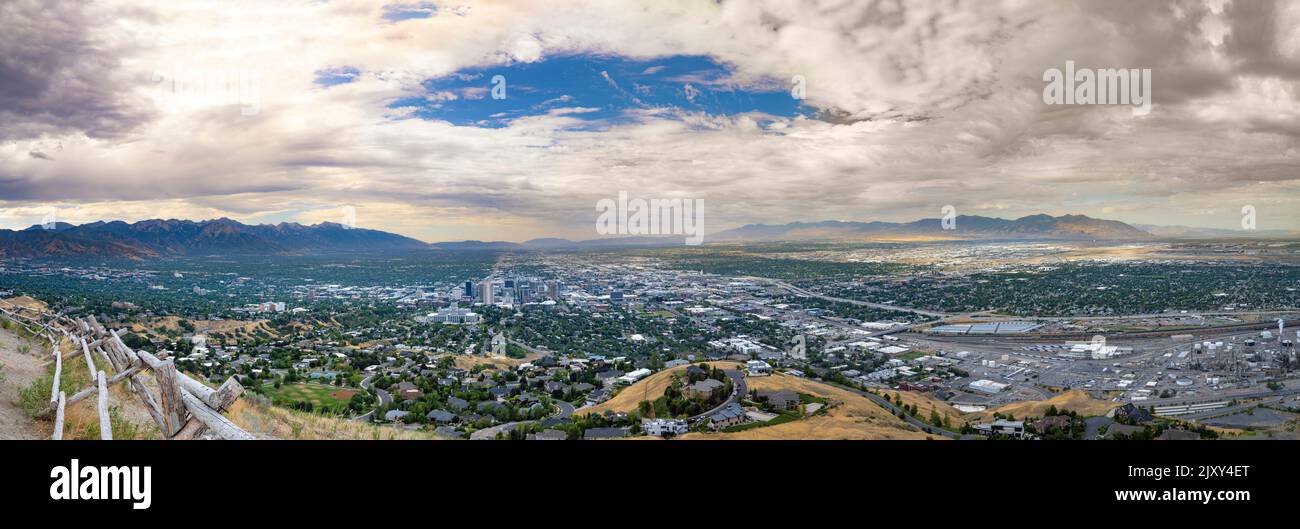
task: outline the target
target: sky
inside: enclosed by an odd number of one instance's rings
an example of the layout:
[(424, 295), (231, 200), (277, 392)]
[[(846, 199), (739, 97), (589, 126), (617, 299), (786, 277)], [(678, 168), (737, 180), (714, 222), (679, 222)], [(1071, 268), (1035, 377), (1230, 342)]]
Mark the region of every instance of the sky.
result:
[[(1082, 214), (1140, 224), (1241, 228), (1244, 207), (1255, 210), (1257, 229), (1300, 229), (1300, 2), (1260, 0), (1095, 1), (991, 0), (498, 1), (178, 0), (169, 2), (0, 0), (0, 228), (21, 229), (55, 215), (59, 221), (232, 218), (246, 223), (337, 222), (354, 213), (356, 224), (427, 240), (525, 240), (538, 237), (596, 238), (597, 202), (620, 196), (704, 200), (706, 233), (748, 224), (822, 220), (901, 221), (939, 217), (947, 205), (964, 215)], [(1053, 105), (1044, 100), (1045, 73), (1070, 63), (1081, 69), (1150, 69), (1151, 112), (1137, 116), (1128, 105)]]

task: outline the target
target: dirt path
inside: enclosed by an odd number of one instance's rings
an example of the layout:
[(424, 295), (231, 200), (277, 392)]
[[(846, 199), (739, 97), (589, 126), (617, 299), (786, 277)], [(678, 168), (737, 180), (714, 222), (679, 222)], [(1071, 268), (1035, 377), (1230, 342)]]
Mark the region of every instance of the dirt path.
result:
[[(32, 381), (44, 374), (45, 370), (43, 359), (39, 355), (43, 352), (48, 352), (35, 343), (26, 341), (9, 330), (0, 329), (0, 362), (4, 367), (1, 372), (4, 380), (0, 384), (0, 440), (29, 439), (44, 439), (49, 437), (48, 432), (43, 432), (41, 426), (27, 418), (17, 403), (20, 390), (30, 385)], [(25, 354), (19, 351), (24, 344), (30, 345), (30, 350)]]

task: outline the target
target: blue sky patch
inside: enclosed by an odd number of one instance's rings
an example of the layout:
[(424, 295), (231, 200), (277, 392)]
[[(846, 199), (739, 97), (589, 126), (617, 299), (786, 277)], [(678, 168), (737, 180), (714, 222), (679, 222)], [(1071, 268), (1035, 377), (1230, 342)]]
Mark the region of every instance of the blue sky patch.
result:
[(314, 83), (318, 85), (327, 87), (336, 85), (349, 83), (355, 81), (360, 74), (359, 69), (352, 67), (335, 67), (318, 70), (315, 73)]
[[(635, 60), (617, 56), (570, 55), (550, 58), (537, 62), (465, 69), (450, 75), (424, 81), (425, 96), (400, 99), (390, 104), (391, 108), (414, 107), (414, 117), (446, 121), (460, 126), (503, 127), (517, 119), (567, 109), (565, 115), (584, 121), (583, 128), (599, 128), (635, 120), (629, 111), (640, 110), (665, 115), (702, 112), (716, 117), (756, 112), (781, 117), (812, 114), (812, 110), (790, 95), (788, 80), (767, 79), (741, 86), (731, 81), (733, 68), (706, 56), (676, 56), (644, 60)], [(496, 75), (503, 76), (506, 98), (494, 100), (492, 92)]]
[(431, 2), (411, 2), (407, 3), (396, 3), (384, 5), (382, 18), (389, 21), (394, 22), (403, 20), (429, 18), (435, 16), (438, 11), (438, 6)]

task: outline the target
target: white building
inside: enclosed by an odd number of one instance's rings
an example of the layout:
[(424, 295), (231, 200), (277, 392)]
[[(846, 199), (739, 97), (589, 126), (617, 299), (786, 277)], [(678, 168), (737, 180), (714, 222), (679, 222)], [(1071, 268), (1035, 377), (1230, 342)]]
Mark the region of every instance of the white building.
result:
[(1008, 387), (1010, 384), (996, 382), (985, 379), (981, 379), (968, 384), (968, 387), (972, 390), (991, 395), (999, 393)]
[(651, 371), (645, 368), (641, 368), (628, 373), (618, 378), (618, 381), (628, 384), (631, 384), (649, 375)]
[(670, 435), (680, 435), (688, 432), (688, 425), (685, 420), (677, 419), (643, 419), (642, 424), (643, 431), (648, 435), (659, 436)]
[(759, 360), (751, 360), (746, 362), (746, 367), (748, 375), (753, 376), (763, 376), (772, 374), (773, 370), (769, 363)]
[(455, 324), (472, 324), (480, 322), (480, 315), (466, 308), (461, 308), (453, 304), (453, 305), (426, 316), (426, 321), (434, 323)]

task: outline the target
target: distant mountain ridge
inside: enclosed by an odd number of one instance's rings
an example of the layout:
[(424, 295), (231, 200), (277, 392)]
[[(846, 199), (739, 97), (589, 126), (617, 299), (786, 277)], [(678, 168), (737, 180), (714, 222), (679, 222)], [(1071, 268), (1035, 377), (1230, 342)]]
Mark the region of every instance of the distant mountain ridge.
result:
[(763, 241), (836, 240), (841, 241), (904, 238), (973, 239), (1039, 239), (1062, 240), (1139, 240), (1152, 238), (1151, 234), (1120, 221), (1097, 219), (1082, 215), (1066, 215), (1055, 217), (1043, 213), (1014, 219), (961, 215), (954, 218), (953, 229), (945, 229), (941, 219), (933, 218), (904, 223), (880, 222), (827, 221), (807, 223), (799, 222), (780, 225), (753, 224), (717, 233), (707, 238), (712, 241)]
[(1216, 238), (1293, 238), (1300, 236), (1300, 232), (1293, 230), (1253, 230), (1210, 228), (1182, 226), (1165, 226), (1138, 224), (1134, 226), (1157, 237), (1175, 239)]
[(289, 255), (340, 252), (408, 250), (429, 248), (421, 241), (381, 231), (347, 227), (334, 223), (323, 223), (311, 226), (294, 223), (283, 223), (272, 225), (248, 225), (226, 218), (202, 221), (150, 219), (134, 223), (119, 221), (102, 221), (79, 225), (59, 223), (47, 229), (39, 225), (20, 231), (0, 230), (0, 257), (96, 256), (101, 257), (150, 258), (174, 255)]
[[(116, 257), (142, 259), (181, 255), (298, 255), (351, 252), (379, 252), (430, 249), (458, 251), (573, 250), (597, 248), (678, 246), (684, 243), (681, 236), (629, 236), (576, 241), (558, 238), (540, 238), (519, 243), (500, 241), (452, 241), (429, 244), (411, 238), (382, 231), (347, 227), (336, 223), (304, 224), (247, 225), (227, 218), (201, 221), (152, 219), (131, 223), (120, 221), (101, 221), (80, 225), (58, 223), (48, 228), (38, 225), (21, 230), (0, 230), (0, 257), (42, 257), (75, 256)], [(1008, 239), (1017, 240), (1141, 240), (1203, 236), (1244, 236), (1242, 232), (1198, 228), (1147, 226), (1136, 227), (1123, 222), (1078, 215), (1055, 216), (1040, 214), (1011, 219), (977, 216), (956, 216), (953, 230), (945, 230), (941, 219), (933, 218), (904, 223), (839, 221), (799, 222), (777, 225), (753, 224), (708, 235), (705, 242), (906, 240), (910, 239), (953, 240)], [(1273, 232), (1248, 234), (1263, 237)], [(1275, 231), (1284, 235), (1296, 232)]]

